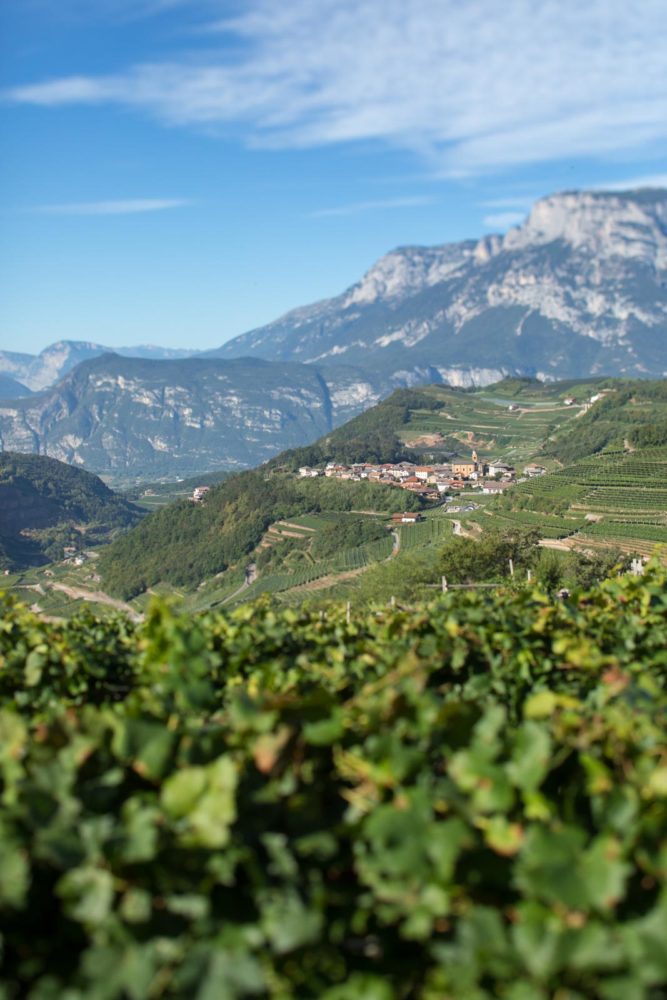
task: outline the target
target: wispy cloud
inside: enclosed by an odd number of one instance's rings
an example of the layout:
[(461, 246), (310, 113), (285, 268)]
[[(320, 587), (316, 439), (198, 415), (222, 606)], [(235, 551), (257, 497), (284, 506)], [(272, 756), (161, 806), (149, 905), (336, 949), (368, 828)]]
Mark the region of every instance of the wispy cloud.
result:
[(509, 211), (488, 215), (483, 218), (483, 223), (486, 228), (503, 231), (522, 222), (525, 218), (526, 212), (519, 212)]
[(413, 150), (449, 175), (467, 175), (549, 160), (654, 150), (667, 140), (667, 4), (662, 0), (637, 0), (633, 5), (612, 0), (508, 0), (502, 5), (492, 0), (354, 0), (289, 0), (247, 0), (242, 15), (210, 25), (210, 38), (216, 44), (220, 30), (220, 58), (190, 54), (170, 63), (142, 63), (106, 76), (77, 76), (16, 87), (7, 96), (14, 101), (48, 106), (111, 103), (136, 108), (168, 124), (238, 130), (247, 143), (284, 149), (374, 140)]
[(481, 207), (501, 210), (528, 211), (533, 204), (536, 198), (535, 194), (523, 195), (500, 197), (500, 198), (487, 199), (481, 202)]
[(644, 175), (623, 178), (612, 182), (607, 182), (593, 186), (596, 190), (615, 191), (620, 191), (647, 188), (667, 188), (667, 173)]
[(309, 218), (318, 218), (344, 216), (351, 216), (375, 210), (385, 210), (426, 206), (434, 203), (434, 199), (427, 196), (408, 196), (360, 202), (330, 208), (320, 209), (309, 213)]
[(36, 206), (29, 210), (37, 214), (79, 216), (111, 216), (137, 214), (156, 212), (186, 207), (194, 203), (189, 199), (130, 199), (128, 200), (118, 200), (59, 204)]

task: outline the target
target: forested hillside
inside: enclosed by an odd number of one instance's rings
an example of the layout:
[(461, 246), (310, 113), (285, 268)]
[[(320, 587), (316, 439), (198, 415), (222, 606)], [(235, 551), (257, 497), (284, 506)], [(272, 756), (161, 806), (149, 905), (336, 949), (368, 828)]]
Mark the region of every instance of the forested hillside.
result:
[(0, 452), (0, 565), (23, 566), (62, 558), (64, 546), (72, 544), (78, 546), (97, 544), (108, 539), (115, 531), (135, 525), (141, 516), (139, 510), (126, 500), (114, 493), (96, 476), (45, 456)]
[[(400, 435), (410, 423), (415, 412), (438, 413), (444, 410), (453, 392), (445, 389), (429, 392), (417, 389), (398, 389), (389, 397), (343, 425), (310, 446), (291, 450), (278, 456), (268, 464), (275, 466), (287, 466), (294, 469), (302, 465), (317, 465), (330, 461), (353, 462), (392, 462), (415, 459), (415, 451), (407, 446)], [(443, 441), (440, 447), (456, 454), (462, 444), (453, 437)]]
[(134, 998), (389, 1000), (663, 1000), (667, 979), (664, 831), (667, 827), (666, 710), (667, 578), (654, 566), (643, 579), (621, 578), (562, 602), (528, 586), (445, 596), (408, 612), (381, 608), (363, 617), (332, 606), (325, 613), (279, 612), (265, 604), (230, 613), (180, 617), (157, 603), (142, 626), (85, 616), (65, 624), (46, 623), (4, 600), (0, 636), (0, 781), (4, 800), (0, 837), (0, 906), (3, 946), (0, 992), (10, 1000), (65, 997)]
[(276, 521), (310, 512), (327, 511), (379, 510), (388, 512), (420, 508), (424, 503), (417, 497), (369, 483), (341, 482), (322, 479), (305, 481), (264, 468), (237, 475), (211, 490), (203, 504), (195, 505), (186, 501), (171, 505), (149, 516), (130, 533), (114, 542), (100, 558), (100, 567), (106, 586), (114, 593), (130, 599), (160, 581), (194, 587), (207, 578), (223, 571), (253, 551), (269, 527)]
[(554, 440), (545, 445), (545, 453), (553, 456), (566, 465), (601, 452), (611, 447), (630, 449), (667, 445), (667, 381), (622, 381), (608, 380), (600, 389), (604, 396), (574, 424), (569, 424)]

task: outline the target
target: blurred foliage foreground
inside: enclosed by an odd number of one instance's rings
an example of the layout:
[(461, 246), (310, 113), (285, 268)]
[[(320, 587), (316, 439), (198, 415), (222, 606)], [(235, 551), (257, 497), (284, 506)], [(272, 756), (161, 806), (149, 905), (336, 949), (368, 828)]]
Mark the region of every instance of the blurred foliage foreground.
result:
[(45, 623), (3, 597), (0, 627), (0, 910), (2, 937), (2, 997), (38, 1000), (185, 997), (206, 1000), (258, 997), (336, 1000), (478, 1000), (499, 997), (508, 1000), (654, 1000), (666, 996), (667, 966), (667, 762), (664, 685), (667, 663), (667, 592), (665, 575), (654, 566), (643, 579), (621, 578), (559, 603), (534, 590), (448, 594), (422, 609), (382, 611), (347, 623), (344, 612), (276, 611), (268, 604), (191, 619), (156, 604), (143, 625), (83, 616), (65, 624)]

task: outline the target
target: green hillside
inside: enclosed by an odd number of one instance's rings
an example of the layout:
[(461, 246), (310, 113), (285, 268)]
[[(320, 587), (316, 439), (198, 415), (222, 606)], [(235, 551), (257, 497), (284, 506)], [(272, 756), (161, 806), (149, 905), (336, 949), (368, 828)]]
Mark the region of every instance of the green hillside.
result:
[(545, 453), (566, 465), (611, 448), (615, 450), (651, 447), (667, 445), (667, 381), (620, 381), (608, 380), (594, 391), (602, 394), (602, 398), (577, 420), (576, 424), (571, 424), (545, 446)]
[(594, 548), (610, 544), (634, 555), (649, 555), (657, 544), (667, 544), (667, 382), (619, 382), (609, 381), (598, 388), (602, 398), (569, 425), (546, 441), (541, 453), (546, 463), (556, 461), (564, 467), (552, 467), (550, 474), (520, 483), (501, 498), (495, 499), (471, 518), (484, 529), (521, 528), (539, 528), (543, 538), (562, 541), (569, 546)]
[(80, 549), (107, 541), (116, 532), (136, 524), (140, 518), (140, 511), (126, 500), (112, 492), (99, 478), (87, 472), (45, 456), (0, 452), (0, 566), (13, 568), (38, 564), (62, 558), (65, 545)]
[(665, 863), (667, 816), (666, 716), (667, 578), (654, 567), (642, 579), (620, 578), (561, 602), (532, 587), (448, 594), (426, 605), (347, 616), (344, 606), (317, 612), (278, 611), (266, 603), (228, 613), (179, 616), (157, 602), (142, 625), (87, 615), (62, 624), (46, 623), (0, 597), (0, 784), (4, 793), (0, 840), (1, 994), (9, 1000), (46, 998), (257, 1000), (663, 1000), (667, 981)]
[[(204, 503), (195, 505), (187, 502), (174, 503), (147, 517), (131, 533), (118, 539), (103, 554), (99, 563), (105, 584), (112, 593), (131, 599), (161, 582), (191, 591), (207, 580), (252, 559), (260, 559), (257, 549), (274, 523), (308, 513), (366, 511), (389, 513), (423, 506), (423, 502), (415, 496), (370, 483), (341, 482), (324, 479), (300, 480), (286, 473), (263, 467), (258, 470), (240, 474), (211, 489)], [(300, 551), (303, 563), (312, 565), (312, 556)], [(280, 565), (281, 549), (274, 559)], [(298, 548), (292, 538), (291, 548)]]
[[(531, 530), (539, 537), (590, 548), (611, 547), (642, 555), (665, 539), (667, 482), (658, 449), (643, 459), (645, 435), (660, 433), (661, 419), (667, 419), (664, 384), (604, 380), (545, 384), (526, 379), (512, 379), (483, 389), (461, 390), (435, 386), (400, 391), (309, 447), (287, 451), (255, 471), (236, 475), (211, 490), (204, 504), (168, 504), (110, 547), (99, 561), (105, 587), (116, 596), (145, 603), (141, 595), (150, 590), (176, 594), (194, 611), (222, 603), (232, 605), (268, 593), (299, 602), (316, 593), (336, 595), (357, 586), (357, 576), (400, 555), (399, 567), (410, 550), (433, 552), (447, 543), (458, 517), (467, 528), (497, 535)], [(396, 528), (391, 539), (387, 517), (391, 512), (425, 506), (411, 494), (366, 482), (295, 478), (300, 465), (322, 465), (328, 461), (362, 461), (437, 460), (453, 454), (468, 456), (473, 448), (484, 458), (500, 458), (518, 467), (535, 456), (553, 472), (513, 487), (500, 500), (468, 489), (461, 503), (473, 503), (477, 510), (445, 517), (434, 509), (423, 526)], [(611, 448), (620, 435), (622, 451), (595, 455), (585, 464), (562, 468), (560, 459), (577, 441), (579, 448)], [(330, 553), (323, 553), (319, 545), (329, 518), (340, 534)], [(360, 535), (351, 542), (344, 519), (354, 511)], [(183, 489), (173, 484), (164, 490)]]
[[(511, 461), (523, 461), (535, 456), (549, 437), (570, 426), (585, 400), (608, 384), (620, 384), (608, 379), (548, 384), (529, 379), (509, 379), (481, 389), (458, 389), (439, 385), (397, 390), (388, 398), (324, 437), (313, 445), (284, 453), (268, 464), (315, 465), (328, 461), (367, 461), (386, 462), (423, 457), (437, 459), (449, 455), (468, 455), (474, 447), (483, 458), (501, 458)], [(575, 395), (577, 403), (566, 407), (564, 400)]]

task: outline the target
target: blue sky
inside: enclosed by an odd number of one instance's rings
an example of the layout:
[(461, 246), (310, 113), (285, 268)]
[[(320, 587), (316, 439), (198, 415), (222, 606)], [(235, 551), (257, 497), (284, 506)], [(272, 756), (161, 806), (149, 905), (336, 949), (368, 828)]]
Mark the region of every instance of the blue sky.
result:
[(522, 218), (535, 198), (560, 189), (667, 185), (667, 5), (661, 0), (448, 0), (73, 0), (4, 0), (0, 6), (0, 107), (3, 153), (0, 165), (0, 349), (35, 352), (57, 339), (84, 339), (115, 346), (145, 343), (206, 349), (276, 317), (287, 309), (337, 293), (359, 277), (383, 253), (398, 245), (443, 243), (505, 229)]

